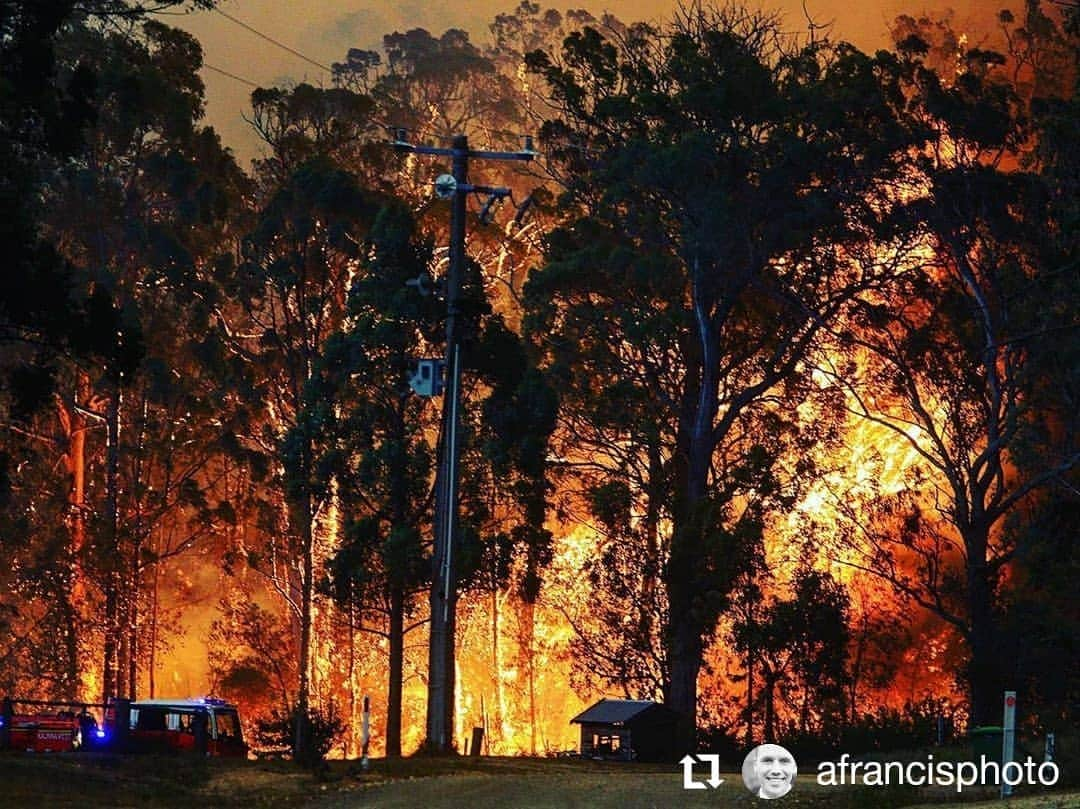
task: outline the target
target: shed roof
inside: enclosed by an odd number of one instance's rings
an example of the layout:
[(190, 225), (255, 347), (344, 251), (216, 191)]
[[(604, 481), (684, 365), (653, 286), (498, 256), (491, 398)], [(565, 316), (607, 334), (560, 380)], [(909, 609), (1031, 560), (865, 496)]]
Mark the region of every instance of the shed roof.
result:
[(625, 700), (604, 698), (572, 719), (570, 723), (614, 724), (626, 722), (646, 710), (660, 704), (650, 700)]

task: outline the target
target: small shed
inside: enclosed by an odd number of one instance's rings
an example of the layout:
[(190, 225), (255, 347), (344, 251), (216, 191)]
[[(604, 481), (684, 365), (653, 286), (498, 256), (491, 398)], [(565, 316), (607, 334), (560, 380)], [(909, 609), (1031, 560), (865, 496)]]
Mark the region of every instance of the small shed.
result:
[(662, 761), (676, 760), (678, 713), (657, 702), (646, 700), (625, 700), (604, 698), (572, 719), (571, 724), (579, 724), (581, 732), (580, 750), (583, 757), (619, 760)]

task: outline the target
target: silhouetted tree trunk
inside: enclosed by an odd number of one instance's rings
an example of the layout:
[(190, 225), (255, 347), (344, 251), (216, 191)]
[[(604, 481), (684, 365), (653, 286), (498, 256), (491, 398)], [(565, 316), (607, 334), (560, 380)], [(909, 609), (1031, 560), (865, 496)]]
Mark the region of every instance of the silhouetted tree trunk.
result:
[(763, 704), (764, 708), (763, 723), (763, 743), (776, 743), (776, 714), (775, 695), (777, 683), (781, 675), (766, 668), (763, 677)]
[[(306, 495), (298, 508), (293, 509), (294, 523), (300, 534), (301, 568), (300, 637), (298, 672), (298, 687), (297, 716), (294, 741), (294, 755), (301, 754), (308, 742), (308, 727), (311, 708), (312, 640), (314, 593), (314, 530), (310, 495)], [(301, 474), (307, 473), (307, 463), (302, 466)]]
[(403, 678), (404, 666), (404, 625), (405, 593), (401, 586), (393, 586), (390, 593), (388, 694), (386, 754), (390, 756), (401, 756), (401, 751)]
[(971, 725), (996, 724), (1000, 722), (1001, 701), (1004, 684), (1002, 678), (1003, 662), (1000, 658), (1000, 646), (997, 642), (998, 629), (993, 610), (995, 601), (994, 587), (986, 562), (988, 540), (985, 532), (976, 527), (964, 533), (964, 540), (968, 561), (966, 570), (967, 582), (968, 639), (970, 656), (967, 668), (967, 680), (970, 690)]
[(120, 396), (119, 386), (114, 386), (108, 397), (106, 421), (107, 433), (106, 478), (106, 507), (103, 548), (99, 549), (104, 570), (105, 597), (103, 668), (103, 702), (112, 697), (122, 697), (125, 684), (120, 675), (121, 606), (120, 601), (121, 568), (120, 547), (119, 474)]
[[(548, 240), (547, 265), (531, 277), (526, 296), (540, 322), (536, 336), (555, 356), (567, 388), (574, 379), (562, 369), (587, 362), (655, 411), (654, 420), (678, 426), (665, 448), (671, 464), (667, 502), (671, 511), (670, 554), (662, 574), (668, 602), (665, 644), (670, 675), (666, 704), (681, 715), (680, 748), (695, 750), (699, 674), (705, 647), (740, 575), (759, 551), (765, 516), (789, 474), (777, 460), (809, 431), (790, 411), (816, 394), (799, 365), (823, 328), (884, 271), (874, 265), (858, 276), (838, 271), (846, 245), (862, 246), (880, 224), (866, 202), (895, 168), (887, 145), (897, 133), (886, 95), (875, 85), (875, 61), (813, 46), (795, 58), (783, 51), (774, 19), (733, 7), (679, 11), (665, 30), (632, 29), (610, 38), (595, 29), (565, 40), (562, 63), (555, 65), (548, 51), (530, 53), (527, 65), (547, 80), (559, 118), (544, 125), (578, 210)], [(567, 401), (576, 416), (611, 432), (609, 441), (627, 441), (589, 407), (598, 393), (585, 389)], [(862, 115), (851, 116), (851, 90), (857, 85)], [(604, 312), (602, 330), (593, 327), (599, 310)]]
[(746, 657), (746, 697), (745, 720), (745, 729), (744, 744), (749, 749), (754, 746), (754, 717), (755, 713), (753, 680), (754, 682), (754, 654), (748, 653)]
[(70, 699), (94, 699), (96, 695), (85, 694), (88, 670), (81, 658), (80, 644), (85, 626), (84, 613), (87, 595), (84, 564), (84, 555), (86, 551), (86, 519), (88, 508), (86, 501), (86, 437), (88, 424), (83, 409), (89, 406), (90, 390), (89, 376), (83, 371), (77, 370), (73, 399), (69, 403), (57, 397), (57, 415), (67, 443), (64, 455), (66, 469), (70, 476), (69, 511), (66, 518), (70, 539), (69, 548), (70, 559), (69, 584), (59, 596), (62, 602), (61, 608), (65, 618), (65, 644), (67, 692), (65, 696)]

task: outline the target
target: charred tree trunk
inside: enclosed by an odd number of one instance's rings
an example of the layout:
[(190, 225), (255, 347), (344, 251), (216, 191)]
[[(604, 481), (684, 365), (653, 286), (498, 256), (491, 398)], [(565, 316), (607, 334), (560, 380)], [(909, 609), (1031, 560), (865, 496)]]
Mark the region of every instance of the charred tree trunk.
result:
[(848, 701), (847, 722), (854, 724), (857, 714), (858, 688), (861, 680), (863, 669), (863, 663), (866, 652), (869, 622), (869, 616), (864, 607), (860, 629), (857, 637), (857, 641), (850, 668), (851, 674), (848, 687)]
[(776, 739), (775, 724), (776, 719), (775, 706), (775, 692), (777, 681), (777, 675), (766, 668), (763, 680), (764, 713), (763, 720), (763, 743), (775, 743)]
[[(310, 493), (306, 493), (299, 504), (293, 509), (300, 532), (302, 561), (301, 566), (300, 644), (298, 667), (298, 691), (293, 754), (295, 758), (303, 755), (308, 743), (308, 729), (311, 708), (310, 699), (312, 662), (311, 658), (314, 594), (314, 531)], [(306, 481), (307, 466), (305, 463), (304, 472)]]
[[(309, 734), (313, 665), (312, 656), (314, 616), (316, 532), (316, 502), (312, 476), (316, 447), (308, 424), (297, 416), (298, 420), (293, 429), (300, 432), (296, 437), (298, 453), (286, 467), (286, 491), (293, 495), (286, 494), (290, 526), (299, 540), (300, 568), (299, 643), (296, 715), (293, 744), (294, 761), (305, 756), (309, 749)], [(306, 384), (312, 377), (310, 360), (305, 360), (304, 379)], [(296, 400), (298, 407), (302, 397), (299, 392), (302, 388), (298, 386)]]
[[(713, 444), (705, 438), (705, 430), (695, 429), (693, 433), (698, 439), (688, 441), (686, 469), (681, 481), (677, 480), (676, 496), (684, 503), (674, 527), (666, 579), (670, 608), (668, 633), (671, 676), (670, 707), (681, 715), (680, 738), (681, 752), (688, 753), (696, 750), (697, 682), (702, 663), (704, 634), (711, 628), (709, 612), (700, 601), (703, 587), (709, 586), (701, 578), (702, 565), (718, 564), (720, 560), (705, 560), (701, 558), (705, 528), (703, 517), (706, 510), (706, 483)], [(677, 491), (681, 482), (682, 492)]]
[(498, 587), (493, 583), (491, 587), (491, 673), (495, 697), (494, 704), (494, 721), (490, 723), (491, 727), (485, 727), (485, 744), (490, 748), (493, 743), (505, 741), (502, 734), (503, 723), (507, 713), (505, 691), (502, 678), (503, 664), (500, 646), (500, 636), (501, 612)]
[(80, 622), (76, 607), (70, 596), (70, 578), (62, 583), (60, 590), (56, 595), (64, 626), (64, 634), (62, 647), (64, 652), (63, 697), (70, 700), (75, 700), (79, 699), (80, 683), (80, 660), (78, 643)]
[[(143, 582), (142, 567), (143, 548), (148, 538), (144, 511), (145, 505), (138, 495), (133, 500), (133, 516), (130, 533), (133, 538), (128, 564), (127, 579), (125, 590), (127, 608), (125, 629), (127, 636), (127, 665), (125, 673), (127, 680), (127, 695), (130, 700), (138, 699), (138, 676), (142, 644), (140, 636), (140, 606)], [(149, 399), (146, 390), (141, 390), (141, 405), (136, 427), (136, 436), (133, 447), (134, 457), (132, 483), (133, 494), (149, 487), (148, 481), (144, 480), (145, 462), (147, 455), (146, 436), (149, 413)]]
[(151, 602), (150, 625), (148, 633), (148, 645), (147, 649), (148, 659), (147, 663), (148, 677), (148, 695), (151, 700), (156, 697), (156, 656), (158, 641), (159, 580), (159, 566), (155, 564), (153, 570), (153, 574), (151, 582)]
[(105, 599), (105, 625), (104, 630), (102, 700), (107, 702), (111, 697), (117, 696), (117, 656), (118, 652), (114, 625), (117, 613), (115, 577), (110, 571), (107, 575)]
[(130, 595), (128, 591), (129, 581), (127, 576), (122, 572), (117, 576), (118, 586), (116, 632), (117, 632), (116, 679), (116, 684), (118, 695), (127, 698), (131, 697), (128, 691), (128, 672), (130, 656), (129, 644), (130, 636), (128, 629), (128, 618), (130, 610)]
[(526, 685), (529, 710), (530, 736), (530, 755), (535, 756), (537, 751), (537, 738), (535, 684), (535, 603), (526, 599), (522, 605), (520, 616), (519, 647), (527, 676)]
[(686, 371), (676, 449), (674, 501), (677, 505), (666, 582), (669, 599), (669, 658), (671, 670), (671, 698), (668, 705), (681, 715), (680, 738), (682, 753), (696, 751), (697, 681), (701, 668), (705, 637), (715, 619), (712, 609), (702, 602), (702, 597), (714, 584), (705, 578), (706, 572), (723, 564), (724, 560), (702, 558), (705, 541), (710, 467), (717, 440), (714, 431), (719, 391), (717, 334), (702, 287), (704, 273), (696, 258), (691, 267), (691, 295), (696, 332), (684, 340)]
[(745, 745), (749, 749), (754, 747), (754, 690), (753, 686), (754, 676), (754, 654), (752, 650), (747, 654), (746, 665), (746, 676), (747, 680), (746, 691)]
[(57, 397), (57, 416), (67, 442), (64, 455), (66, 469), (70, 476), (69, 511), (66, 522), (69, 534), (69, 565), (67, 585), (58, 595), (65, 624), (65, 696), (70, 699), (90, 699), (88, 678), (82, 662), (81, 649), (86, 593), (84, 562), (86, 543), (86, 442), (87, 420), (82, 409), (87, 406), (90, 395), (89, 376), (80, 370), (76, 380), (74, 397), (70, 405)]
[[(405, 630), (405, 616), (409, 572), (406, 555), (396, 554), (384, 562), (388, 584), (389, 616), (389, 655), (386, 754), (394, 757), (401, 756)], [(404, 449), (408, 443), (407, 418), (407, 395), (398, 399), (393, 422), (393, 440), (402, 451), (397, 453), (392, 471), (390, 512), (391, 516), (390, 535), (396, 530), (405, 530), (410, 524), (409, 482)]]
[[(641, 580), (641, 604), (645, 606), (638, 615), (640, 637), (647, 640), (654, 640), (657, 628), (653, 626), (654, 618), (648, 607), (656, 603), (658, 582), (658, 575), (663, 565), (659, 529), (661, 504), (667, 493), (663, 484), (664, 474), (664, 464), (661, 454), (659, 440), (651, 442), (648, 447), (649, 473), (645, 518), (643, 529), (649, 558), (643, 568)], [(665, 696), (669, 689), (668, 678), (664, 676), (665, 685), (664, 690)]]
[[(129, 594), (128, 620), (126, 629), (128, 638), (127, 647), (128, 658), (126, 675), (128, 683), (127, 690), (128, 698), (134, 700), (138, 698), (138, 677), (140, 645), (139, 640), (139, 634), (138, 589), (133, 589)], [(137, 579), (133, 575), (133, 587), (138, 587)]]
[[(348, 663), (347, 676), (349, 699), (349, 758), (355, 758), (360, 748), (356, 740), (357, 712), (358, 702), (356, 692), (356, 649), (355, 636), (356, 632), (355, 609), (354, 597), (350, 591), (347, 609), (348, 655)], [(348, 589), (352, 590), (351, 582)]]
[(391, 590), (390, 598), (389, 633), (389, 671), (387, 709), (386, 744), (386, 756), (401, 757), (402, 712), (404, 659), (404, 627), (405, 595), (403, 587), (394, 585)]
[(120, 554), (119, 474), (120, 396), (119, 386), (115, 385), (108, 402), (106, 422), (107, 433), (106, 486), (106, 517), (104, 549), (101, 555), (105, 574), (105, 613), (103, 661), (103, 702), (114, 696), (122, 696), (123, 683), (120, 676), (119, 660), (121, 632), (120, 619), (121, 606), (120, 601), (121, 562)]
[(671, 633), (672, 637), (670, 650), (671, 668), (671, 687), (668, 705), (680, 714), (679, 737), (679, 753), (690, 753), (696, 749), (697, 680), (701, 666), (702, 646), (697, 629), (673, 615), (674, 628)]
[(993, 724), (1000, 720), (1000, 698), (1004, 685), (995, 642), (996, 632), (994, 613), (994, 585), (986, 561), (987, 531), (973, 530), (964, 538), (968, 556), (967, 577), (967, 593), (969, 624), (969, 647), (970, 657), (967, 670), (970, 701), (970, 720), (973, 725)]

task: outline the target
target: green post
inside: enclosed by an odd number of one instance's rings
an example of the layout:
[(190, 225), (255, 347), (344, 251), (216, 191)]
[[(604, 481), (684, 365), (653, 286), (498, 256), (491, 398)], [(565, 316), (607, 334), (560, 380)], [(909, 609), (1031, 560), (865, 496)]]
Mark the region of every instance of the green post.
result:
[(981, 763), (981, 758), (985, 757), (988, 761), (998, 762), (1002, 753), (1003, 733), (1003, 728), (999, 726), (981, 726), (970, 729), (969, 735), (972, 745), (973, 754), (977, 763)]
[(0, 708), (0, 750), (7, 750), (10, 746), (10, 737), (14, 714), (13, 703), (10, 697), (5, 697)]

